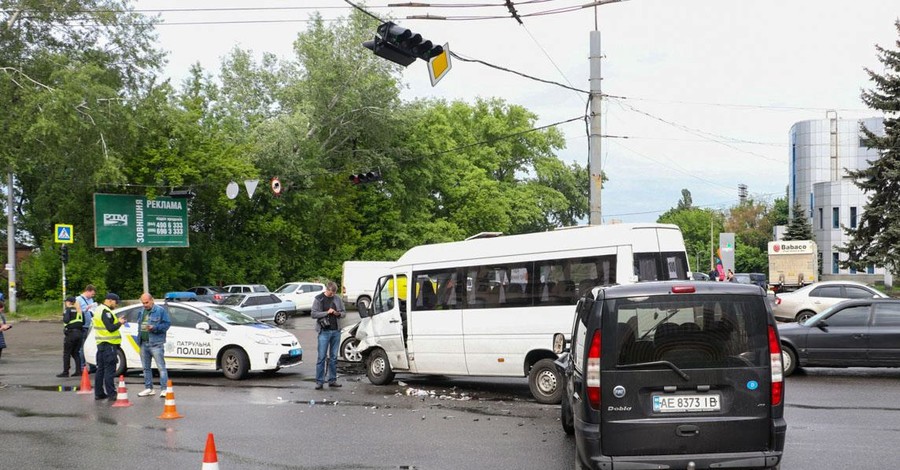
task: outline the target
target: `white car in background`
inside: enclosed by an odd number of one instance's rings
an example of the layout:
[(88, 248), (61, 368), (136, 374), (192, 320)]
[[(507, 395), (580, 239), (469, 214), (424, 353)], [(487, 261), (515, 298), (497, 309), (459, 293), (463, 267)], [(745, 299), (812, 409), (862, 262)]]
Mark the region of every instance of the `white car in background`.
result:
[[(165, 359), (168, 370), (221, 370), (227, 379), (242, 380), (252, 371), (276, 372), (281, 368), (301, 364), (303, 351), (296, 336), (282, 329), (259, 322), (228, 307), (202, 302), (170, 302), (159, 304), (168, 310), (171, 321), (165, 346)], [(142, 305), (122, 307), (114, 311), (116, 316), (124, 316), (126, 322), (120, 329), (122, 340), (121, 347), (118, 353), (116, 375), (124, 375), (128, 369), (142, 369), (137, 337), (138, 331), (137, 318)], [(84, 345), (85, 360), (95, 366), (97, 349), (94, 330), (90, 330)]]
[(306, 312), (310, 312), (312, 307), (313, 302), (316, 296), (325, 290), (325, 285), (321, 283), (305, 282), (290, 282), (284, 284), (273, 293), (281, 298), (293, 302), (298, 313), (302, 311)]
[(851, 281), (822, 281), (806, 286), (795, 291), (775, 294), (773, 312), (776, 319), (780, 321), (793, 321), (802, 322), (832, 306), (844, 300), (855, 299), (887, 298), (886, 295), (864, 284)]

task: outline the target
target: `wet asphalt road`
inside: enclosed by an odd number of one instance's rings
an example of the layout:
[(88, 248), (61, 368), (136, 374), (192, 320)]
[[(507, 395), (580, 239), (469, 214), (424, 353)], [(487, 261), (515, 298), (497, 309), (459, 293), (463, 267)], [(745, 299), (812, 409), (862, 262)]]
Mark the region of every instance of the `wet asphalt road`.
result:
[[(304, 364), (271, 375), (255, 374), (245, 381), (229, 381), (217, 373), (169, 372), (175, 386), (177, 411), (185, 418), (167, 421), (156, 418), (164, 411), (162, 398), (138, 398), (135, 394), (143, 388), (139, 371), (126, 377), (132, 408), (116, 408), (64, 389), (79, 384), (79, 378), (59, 379), (52, 377), (61, 370), (61, 325), (41, 323), (21, 323), (5, 335), (9, 345), (0, 360), (0, 381), (8, 385), (0, 390), (0, 469), (91, 468), (200, 468), (207, 433), (214, 432), (221, 469), (395, 469), (402, 468), (435, 469), (487, 468), (506, 469), (572, 469), (572, 441), (559, 428), (558, 407), (538, 404), (531, 399), (525, 380), (399, 376), (400, 382), (381, 387), (370, 384), (359, 366), (340, 365), (341, 389), (314, 391), (315, 337), (309, 317), (290, 320), (287, 328), (298, 336), (304, 348)], [(900, 460), (900, 406), (896, 405), (900, 369), (815, 369), (788, 378), (786, 415), (789, 425), (784, 469), (893, 469)]]

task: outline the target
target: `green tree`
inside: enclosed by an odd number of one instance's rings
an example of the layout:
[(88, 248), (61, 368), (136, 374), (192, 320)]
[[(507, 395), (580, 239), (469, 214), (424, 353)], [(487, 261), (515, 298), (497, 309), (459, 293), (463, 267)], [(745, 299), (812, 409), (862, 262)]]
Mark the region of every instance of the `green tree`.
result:
[(668, 223), (677, 225), (681, 229), (688, 255), (691, 259), (692, 269), (702, 272), (708, 272), (710, 268), (710, 257), (718, 246), (718, 234), (724, 231), (724, 218), (721, 213), (713, 210), (696, 208), (682, 209), (677, 207), (669, 210), (657, 219), (657, 223)]
[(681, 190), (682, 195), (682, 199), (678, 201), (677, 209), (681, 210), (686, 209), (692, 209), (692, 197), (690, 191), (685, 188)]
[[(868, 107), (885, 113), (884, 124), (885, 135), (880, 137), (862, 125), (861, 130), (865, 136), (863, 143), (870, 148), (878, 149), (881, 155), (866, 168), (847, 172), (856, 185), (868, 194), (869, 198), (856, 229), (844, 227), (851, 240), (838, 250), (848, 254), (848, 260), (841, 266), (863, 269), (868, 265), (884, 266), (897, 276), (900, 272), (900, 219), (900, 170), (900, 119), (896, 115), (900, 98), (900, 39), (895, 43), (897, 50), (891, 50), (876, 45), (879, 61), (885, 66), (882, 74), (869, 69), (865, 69), (875, 88), (863, 91), (862, 100)], [(900, 19), (894, 24), (900, 34)]]
[(730, 209), (725, 225), (725, 231), (734, 232), (737, 245), (743, 244), (749, 247), (754, 247), (760, 250), (767, 251), (767, 244), (772, 238), (773, 227), (771, 220), (768, 216), (769, 208), (767, 204), (750, 199), (745, 202)]
[(806, 216), (805, 212), (796, 200), (792, 209), (793, 215), (791, 218), (784, 235), (784, 240), (815, 240), (811, 224)]
[(787, 196), (783, 198), (776, 198), (773, 203), (772, 209), (769, 213), (770, 222), (772, 226), (783, 226), (789, 224), (789, 218), (788, 201)]

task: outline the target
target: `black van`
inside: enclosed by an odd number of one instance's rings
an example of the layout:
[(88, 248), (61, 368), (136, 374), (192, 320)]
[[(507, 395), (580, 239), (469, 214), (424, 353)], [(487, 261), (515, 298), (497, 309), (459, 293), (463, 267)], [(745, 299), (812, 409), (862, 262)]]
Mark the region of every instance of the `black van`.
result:
[(784, 385), (778, 332), (766, 297), (757, 286), (728, 283), (676, 281), (640, 283), (599, 289), (596, 299), (585, 297), (579, 301), (570, 341), (561, 332), (554, 337), (556, 353), (568, 351), (557, 362), (565, 378), (561, 421), (567, 433), (576, 435), (576, 468), (605, 469), (671, 468), (676, 469), (738, 468), (778, 468), (784, 447), (786, 424), (783, 418)]

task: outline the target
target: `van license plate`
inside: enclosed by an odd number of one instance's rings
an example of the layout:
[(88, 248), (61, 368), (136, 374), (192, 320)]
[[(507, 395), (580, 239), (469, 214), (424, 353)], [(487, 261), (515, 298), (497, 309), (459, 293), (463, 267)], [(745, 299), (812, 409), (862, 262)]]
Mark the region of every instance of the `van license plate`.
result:
[(653, 412), (664, 413), (695, 412), (714, 411), (719, 411), (721, 408), (721, 397), (717, 394), (674, 395), (658, 395), (656, 394), (652, 396)]

